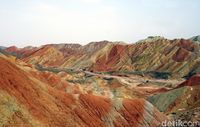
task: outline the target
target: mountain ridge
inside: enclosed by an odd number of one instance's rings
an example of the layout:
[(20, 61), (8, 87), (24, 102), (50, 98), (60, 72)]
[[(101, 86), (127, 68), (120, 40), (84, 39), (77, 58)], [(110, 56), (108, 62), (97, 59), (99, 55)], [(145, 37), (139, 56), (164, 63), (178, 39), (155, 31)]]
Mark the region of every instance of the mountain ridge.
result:
[[(29, 63), (35, 64), (43, 64), (46, 66), (57, 66), (69, 68), (84, 69), (92, 71), (119, 71), (123, 70), (143, 71), (160, 71), (169, 72), (176, 77), (182, 77), (187, 76), (194, 67), (200, 68), (196, 66), (200, 61), (198, 61), (199, 51), (199, 44), (194, 41), (183, 39), (179, 39), (169, 40), (163, 37), (157, 36), (155, 37), (148, 37), (147, 39), (141, 40), (136, 43), (132, 44), (127, 44), (119, 42), (114, 43), (114, 42), (105, 41), (97, 42), (92, 42), (88, 44), (83, 46), (76, 44), (48, 44), (43, 46), (39, 48), (34, 48), (30, 51), (28, 48), (19, 49), (13, 52), (9, 50), (9, 46), (5, 51), (8, 49), (8, 52), (15, 53), (20, 55), (22, 60), (24, 60)], [(34, 52), (37, 52), (40, 51), (40, 55), (45, 55), (41, 59), (34, 59), (37, 61), (33, 62)], [(42, 51), (44, 47), (48, 47), (54, 49), (54, 53), (52, 52), (47, 55)], [(57, 56), (59, 58), (54, 57), (55, 54), (61, 54)], [(46, 59), (45, 62), (40, 61)], [(199, 73), (199, 69), (198, 71), (195, 73)]]

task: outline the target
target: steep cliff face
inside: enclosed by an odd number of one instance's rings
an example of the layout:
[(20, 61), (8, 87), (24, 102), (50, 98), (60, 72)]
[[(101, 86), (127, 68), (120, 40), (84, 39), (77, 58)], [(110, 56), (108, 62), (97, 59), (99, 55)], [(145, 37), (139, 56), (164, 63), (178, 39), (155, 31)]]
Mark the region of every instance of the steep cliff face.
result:
[(71, 127), (76, 126), (95, 127), (93, 126), (103, 127), (124, 126), (131, 127), (135, 126), (136, 127), (140, 126), (149, 127), (149, 126), (154, 127), (159, 125), (166, 117), (155, 108), (148, 102), (143, 99), (111, 99), (92, 95), (88, 94), (68, 94), (60, 90), (56, 89), (42, 80), (40, 80), (28, 72), (21, 69), (23, 67), (17, 67), (14, 61), (0, 57), (0, 97), (0, 108), (1, 106), (0, 115), (0, 126), (36, 126), (34, 127), (43, 126), (56, 127), (67, 126)]

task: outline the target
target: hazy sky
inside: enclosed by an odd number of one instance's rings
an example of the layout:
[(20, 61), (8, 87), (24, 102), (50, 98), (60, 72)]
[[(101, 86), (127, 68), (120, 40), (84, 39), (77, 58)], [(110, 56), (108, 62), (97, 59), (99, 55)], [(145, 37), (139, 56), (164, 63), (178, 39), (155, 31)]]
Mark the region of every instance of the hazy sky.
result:
[(168, 38), (188, 38), (192, 36), (200, 34), (200, 0), (0, 0), (0, 45), (6, 46), (15, 45), (21, 47), (29, 45), (41, 45), (47, 43), (76, 43), (85, 44), (92, 41), (108, 40), (113, 41), (123, 41), (131, 43), (151, 35), (159, 35)]

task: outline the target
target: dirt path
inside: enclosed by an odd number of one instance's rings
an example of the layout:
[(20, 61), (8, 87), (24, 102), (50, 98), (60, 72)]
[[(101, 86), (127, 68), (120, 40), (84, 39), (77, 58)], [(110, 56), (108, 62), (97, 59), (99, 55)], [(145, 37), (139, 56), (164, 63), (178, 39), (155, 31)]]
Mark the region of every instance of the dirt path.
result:
[(92, 72), (88, 71), (84, 71), (85, 73), (90, 75), (97, 76), (104, 78), (112, 78), (117, 79), (122, 82), (126, 84), (130, 84), (130, 85), (133, 83), (129, 83), (129, 81), (134, 82), (134, 81), (138, 83), (144, 83), (148, 82), (155, 83), (170, 84), (177, 85), (175, 84), (179, 84), (184, 81), (186, 80), (182, 79), (165, 79), (167, 80), (163, 79), (154, 79), (146, 77), (134, 76), (127, 77), (121, 76), (112, 75), (104, 74), (99, 74)]

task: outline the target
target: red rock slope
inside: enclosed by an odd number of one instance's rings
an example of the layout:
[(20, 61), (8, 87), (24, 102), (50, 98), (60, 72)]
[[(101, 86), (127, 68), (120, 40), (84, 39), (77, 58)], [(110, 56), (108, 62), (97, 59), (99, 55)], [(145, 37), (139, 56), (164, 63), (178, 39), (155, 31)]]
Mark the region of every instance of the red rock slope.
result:
[(35, 47), (32, 47), (30, 46), (22, 48), (17, 48), (16, 46), (12, 46), (7, 48), (6, 47), (5, 51), (12, 54), (17, 56), (21, 58), (24, 57), (26, 57), (30, 55), (39, 48)]
[(186, 86), (195, 86), (200, 85), (200, 74), (196, 75), (195, 75), (190, 78), (184, 82), (177, 86), (178, 88)]
[(14, 127), (12, 126), (27, 127), (31, 126), (38, 127), (94, 127), (114, 127), (112, 126), (121, 127), (136, 127), (140, 126), (149, 127), (153, 127), (158, 126), (159, 123), (165, 119), (165, 116), (156, 109), (148, 102), (142, 99), (117, 99), (113, 100), (106, 98), (95, 96), (94, 95), (80, 94), (75, 95), (71, 94), (67, 94), (61, 91), (55, 89), (49, 85), (33, 77), (27, 72), (25, 72), (19, 68), (12, 62), (1, 57), (0, 58), (0, 110), (0, 126), (7, 126)]
[(23, 58), (24, 61), (28, 63), (35, 64), (39, 64), (51, 66), (55, 66), (58, 65), (56, 66), (60, 65), (60, 63), (63, 59), (64, 58), (63, 53), (62, 53), (58, 50), (55, 48), (51, 46), (47, 45), (48, 46), (44, 46), (31, 54), (30, 56)]

